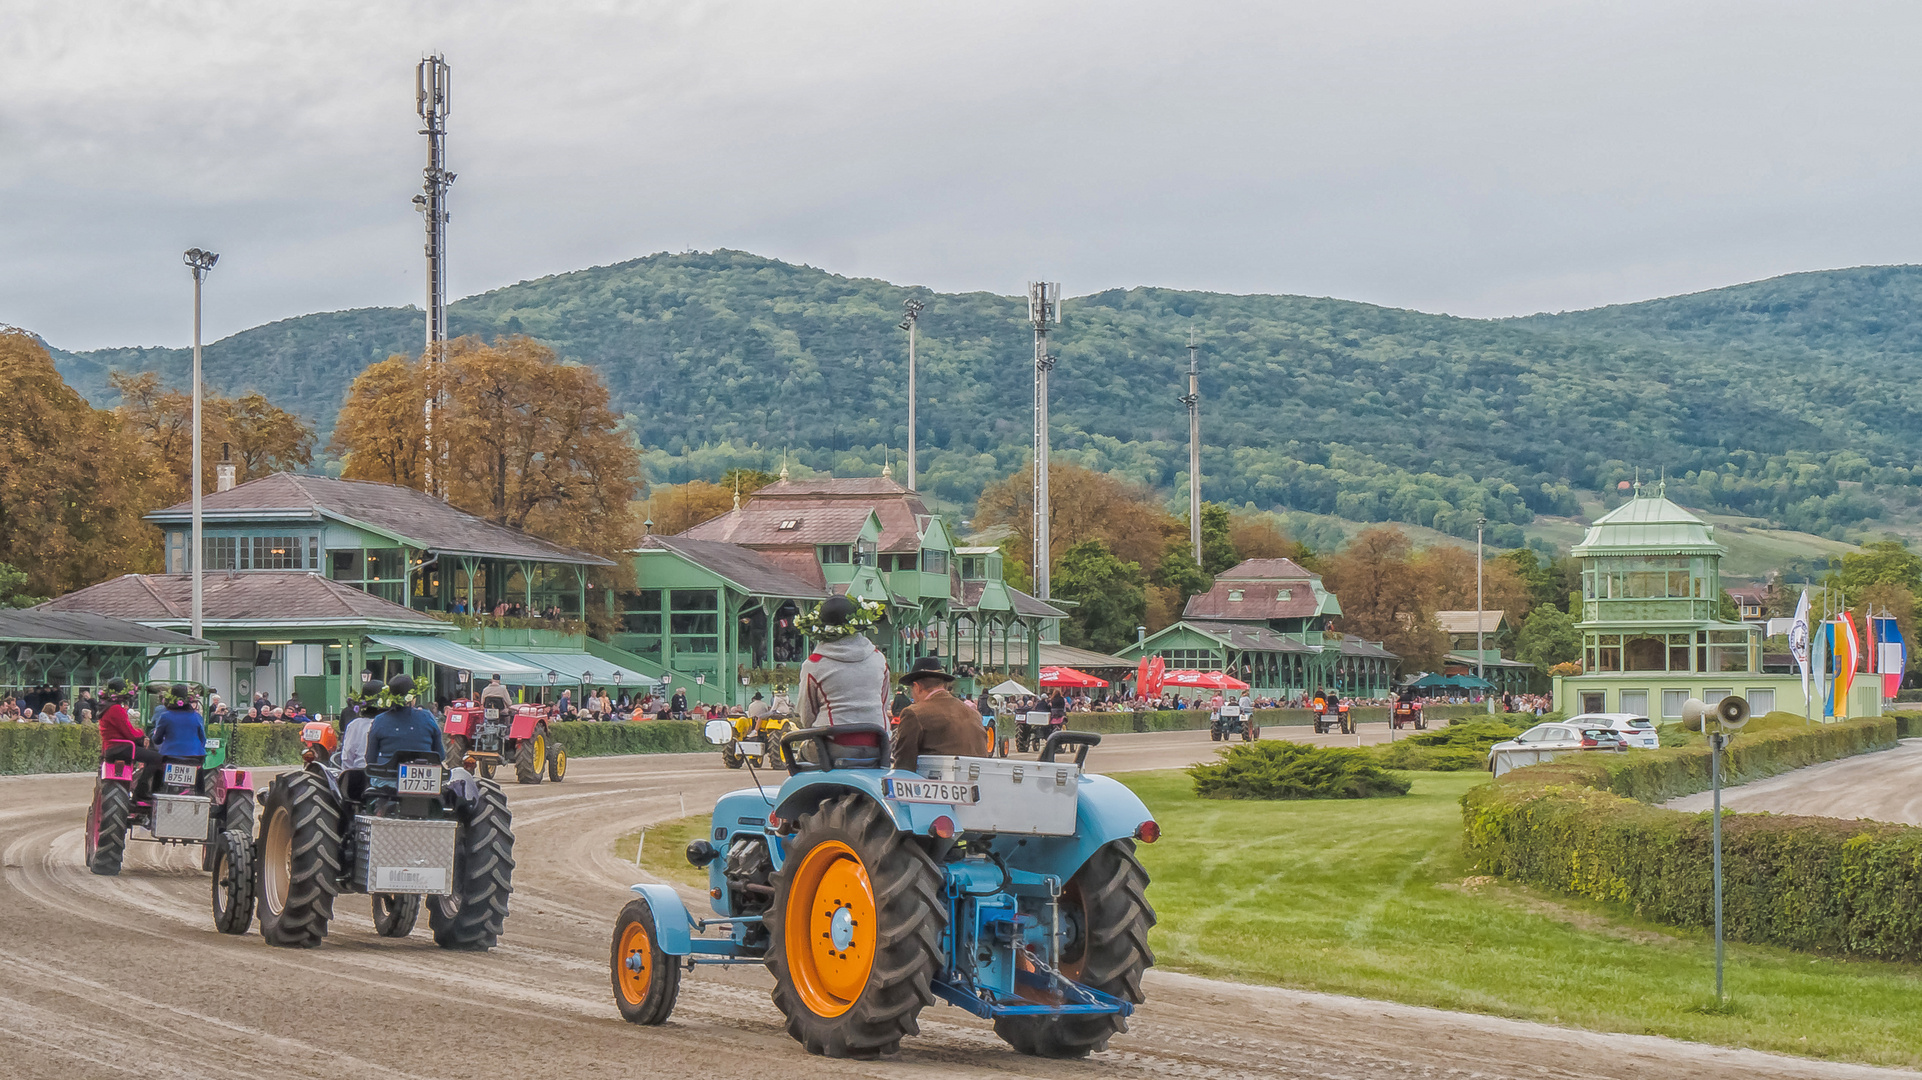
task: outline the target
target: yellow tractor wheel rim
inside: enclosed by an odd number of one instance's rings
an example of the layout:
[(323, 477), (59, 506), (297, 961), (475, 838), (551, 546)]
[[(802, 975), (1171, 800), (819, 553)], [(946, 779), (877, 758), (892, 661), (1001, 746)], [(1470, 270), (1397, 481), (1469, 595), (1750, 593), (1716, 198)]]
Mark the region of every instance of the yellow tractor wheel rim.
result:
[(842, 841), (825, 841), (810, 849), (797, 869), (790, 888), (785, 918), (785, 951), (788, 970), (803, 1004), (819, 1017), (832, 1018), (848, 1011), (868, 985), (874, 964), (877, 935), (876, 903), (868, 874), (858, 855)]
[(624, 1000), (629, 1006), (638, 1007), (645, 1001), (652, 980), (651, 941), (645, 927), (639, 921), (628, 924), (623, 930), (618, 950), (617, 985)]
[(564, 749), (557, 749), (551, 771), (557, 779), (565, 775), (567, 765), (567, 759)]
[(533, 741), (534, 745), (534, 758), (537, 764), (545, 762), (546, 756), (546, 751), (544, 733), (537, 732), (534, 737)]

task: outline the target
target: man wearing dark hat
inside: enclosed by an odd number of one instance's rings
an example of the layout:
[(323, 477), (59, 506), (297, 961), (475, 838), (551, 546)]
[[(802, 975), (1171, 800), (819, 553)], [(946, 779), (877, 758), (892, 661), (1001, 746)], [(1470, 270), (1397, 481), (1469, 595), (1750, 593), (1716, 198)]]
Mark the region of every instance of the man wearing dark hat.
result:
[(896, 768), (914, 770), (921, 755), (988, 756), (988, 738), (979, 714), (948, 691), (956, 676), (943, 670), (937, 657), (923, 657), (898, 681), (907, 688), (913, 703), (903, 711), (893, 744), (893, 763)]

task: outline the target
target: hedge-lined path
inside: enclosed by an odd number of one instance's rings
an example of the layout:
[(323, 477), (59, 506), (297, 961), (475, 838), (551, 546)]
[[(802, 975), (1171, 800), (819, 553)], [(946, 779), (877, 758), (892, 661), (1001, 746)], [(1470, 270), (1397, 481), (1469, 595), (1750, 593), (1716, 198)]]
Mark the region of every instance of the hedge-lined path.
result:
[[(445, 953), (433, 947), (424, 926), (405, 942), (376, 939), (363, 897), (342, 898), (327, 943), (313, 951), (270, 950), (255, 934), (231, 939), (213, 931), (206, 879), (186, 850), (134, 845), (120, 878), (95, 878), (81, 864), (81, 836), (90, 779), (77, 775), (0, 778), (0, 1050), (9, 1078), (153, 1077), (411, 1080), (511, 1076), (749, 1078), (996, 1076), (1162, 1078), (1466, 1076), (1584, 1078), (1912, 1077), (1916, 1075), (1712, 1048), (1650, 1037), (1601, 1035), (1513, 1021), (1151, 972), (1148, 1005), (1095, 1063), (1042, 1061), (1015, 1056), (982, 1024), (956, 1009), (932, 1006), (900, 1056), (868, 1064), (810, 1058), (782, 1031), (760, 969), (703, 970), (688, 980), (671, 1024), (642, 1030), (619, 1021), (605, 974), (608, 934), (636, 871), (611, 855), (612, 840), (632, 828), (703, 809), (716, 794), (747, 783), (747, 773), (725, 771), (713, 753), (578, 759), (563, 785), (505, 786), (516, 818), (516, 891), (502, 946), (490, 955)], [(1090, 760), (1098, 768), (1170, 768), (1211, 754), (1205, 732), (1113, 736)]]
[[(1904, 739), (1896, 748), (1818, 764), (1736, 787), (1723, 789), (1723, 808), (1741, 812), (1763, 812), (1854, 819), (1863, 818), (1899, 824), (1922, 825), (1922, 739)], [(1712, 793), (1702, 792), (1663, 803), (1666, 808), (1689, 812), (1711, 810)]]

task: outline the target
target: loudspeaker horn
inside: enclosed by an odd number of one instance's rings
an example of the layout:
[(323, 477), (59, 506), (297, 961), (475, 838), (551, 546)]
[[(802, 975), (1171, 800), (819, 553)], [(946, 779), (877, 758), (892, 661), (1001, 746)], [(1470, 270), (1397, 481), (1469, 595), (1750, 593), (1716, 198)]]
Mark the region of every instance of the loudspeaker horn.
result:
[(1681, 713), (1683, 726), (1686, 730), (1698, 732), (1703, 731), (1703, 719), (1708, 707), (1699, 699), (1690, 696), (1683, 704)]
[(1750, 706), (1746, 699), (1740, 696), (1731, 694), (1725, 697), (1716, 705), (1715, 712), (1723, 727), (1730, 730), (1738, 730), (1748, 722), (1751, 714)]

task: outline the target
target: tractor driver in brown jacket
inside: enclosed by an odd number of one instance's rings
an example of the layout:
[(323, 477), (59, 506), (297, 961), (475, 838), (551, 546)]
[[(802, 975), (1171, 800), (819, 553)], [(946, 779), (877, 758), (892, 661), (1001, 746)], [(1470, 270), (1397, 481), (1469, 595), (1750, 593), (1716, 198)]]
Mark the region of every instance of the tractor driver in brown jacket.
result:
[(937, 658), (924, 657), (899, 679), (912, 698), (912, 704), (903, 710), (893, 744), (894, 768), (915, 770), (919, 755), (987, 756), (989, 752), (988, 738), (979, 712), (948, 692), (956, 677), (943, 670)]

